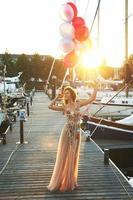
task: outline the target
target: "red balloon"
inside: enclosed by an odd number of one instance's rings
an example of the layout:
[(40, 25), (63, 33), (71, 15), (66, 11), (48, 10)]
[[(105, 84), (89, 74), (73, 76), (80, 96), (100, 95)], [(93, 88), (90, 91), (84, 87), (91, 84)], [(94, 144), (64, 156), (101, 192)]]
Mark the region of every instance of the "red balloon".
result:
[(85, 26), (81, 26), (75, 29), (75, 39), (77, 39), (77, 40), (82, 42), (83, 41), (87, 39), (89, 35), (89, 31), (87, 27)]
[(78, 60), (78, 57), (76, 53), (74, 52), (76, 51), (71, 51), (71, 52), (67, 54), (64, 58), (63, 62), (66, 68), (67, 67), (74, 67), (76, 64)]
[(85, 25), (85, 20), (81, 17), (75, 17), (72, 21), (72, 23), (75, 29), (81, 26)]
[(76, 17), (78, 12), (77, 9), (76, 5), (74, 3), (70, 2), (66, 3), (68, 4), (72, 7), (74, 14), (74, 19)]

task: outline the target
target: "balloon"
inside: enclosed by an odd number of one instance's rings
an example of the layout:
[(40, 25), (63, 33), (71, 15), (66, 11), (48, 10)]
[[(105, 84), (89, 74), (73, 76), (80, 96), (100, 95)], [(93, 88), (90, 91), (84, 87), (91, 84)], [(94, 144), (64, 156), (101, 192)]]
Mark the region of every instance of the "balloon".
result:
[(75, 50), (81, 53), (85, 53), (83, 52), (90, 50), (92, 47), (92, 42), (88, 37), (88, 39), (82, 42), (76, 41), (75, 48)]
[(63, 62), (66, 67), (74, 67), (78, 61), (78, 57), (75, 51), (71, 51), (71, 52), (67, 54), (64, 58)]
[(75, 45), (74, 41), (70, 38), (62, 38), (62, 39), (60, 43), (60, 48), (64, 53), (68, 53), (74, 49)]
[(68, 4), (63, 4), (60, 9), (59, 12), (60, 18), (65, 21), (67, 22), (71, 22), (71, 21), (74, 17), (74, 11), (72, 7), (73, 6), (71, 6)]
[(83, 18), (79, 17), (75, 17), (72, 21), (72, 23), (75, 29), (81, 26), (85, 25), (85, 20)]
[(75, 38), (79, 41), (83, 41), (87, 39), (89, 35), (89, 31), (87, 27), (85, 26), (81, 26), (75, 29)]
[(87, 50), (92, 48), (92, 43), (91, 39), (88, 38), (88, 39), (81, 43), (83, 43), (83, 47), (86, 51)]
[(66, 3), (71, 6), (73, 10), (74, 14), (74, 18), (73, 16), (74, 19), (76, 17), (78, 12), (77, 9), (76, 5), (74, 3), (70, 2)]
[(68, 38), (72, 38), (73, 40), (74, 36), (74, 26), (73, 28), (72, 24), (68, 23), (62, 23), (60, 26), (60, 34), (64, 37)]

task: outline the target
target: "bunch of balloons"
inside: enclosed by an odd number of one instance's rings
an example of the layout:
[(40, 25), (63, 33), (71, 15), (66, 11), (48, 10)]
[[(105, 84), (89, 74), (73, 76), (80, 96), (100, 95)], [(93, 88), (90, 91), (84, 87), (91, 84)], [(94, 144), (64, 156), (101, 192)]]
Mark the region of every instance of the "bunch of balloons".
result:
[(64, 65), (67, 67), (74, 67), (78, 62), (79, 52), (81, 52), (86, 49), (90, 46), (89, 31), (86, 25), (85, 21), (82, 17), (78, 17), (77, 15), (78, 13), (77, 8), (75, 4), (71, 2), (69, 2), (67, 3), (62, 5), (59, 12), (60, 16), (63, 21), (63, 22), (60, 26), (59, 30), (62, 37), (61, 41), (60, 42), (60, 49), (65, 53), (64, 60)]

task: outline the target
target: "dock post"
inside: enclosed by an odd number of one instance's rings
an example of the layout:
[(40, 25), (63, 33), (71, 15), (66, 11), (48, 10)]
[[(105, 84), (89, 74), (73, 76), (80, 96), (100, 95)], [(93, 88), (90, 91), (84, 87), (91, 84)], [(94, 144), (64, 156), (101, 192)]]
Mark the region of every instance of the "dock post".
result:
[(23, 129), (24, 131), (23, 126), (23, 120), (20, 120), (20, 144), (23, 144), (24, 140), (24, 136), (23, 131), (24, 133)]
[(30, 105), (32, 105), (33, 99), (31, 94), (30, 99)]
[(30, 112), (29, 107), (30, 97), (27, 97), (26, 99), (27, 111), (27, 116), (29, 116)]
[(109, 149), (104, 149), (104, 163), (105, 165), (109, 165)]
[(24, 122), (26, 118), (25, 117), (25, 111), (26, 110), (22, 109), (19, 111), (20, 123), (20, 141), (15, 143), (18, 144), (26, 144), (29, 142), (25, 141), (24, 140)]
[(28, 117), (30, 112), (29, 111), (29, 102), (27, 102), (27, 115)]

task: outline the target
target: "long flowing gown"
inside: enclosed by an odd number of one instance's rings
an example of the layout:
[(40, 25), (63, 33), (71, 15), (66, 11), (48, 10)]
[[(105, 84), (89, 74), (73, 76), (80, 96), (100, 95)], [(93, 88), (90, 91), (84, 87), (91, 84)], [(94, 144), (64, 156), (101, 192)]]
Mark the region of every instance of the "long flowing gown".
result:
[(79, 105), (77, 102), (75, 108), (73, 112), (66, 110), (65, 113), (67, 121), (62, 130), (61, 135), (59, 141), (57, 153), (56, 160), (52, 176), (49, 184), (47, 187), (49, 191), (60, 191), (62, 192), (74, 190), (78, 185), (77, 186), (78, 168), (79, 154), (81, 138), (80, 131), (80, 116)]

